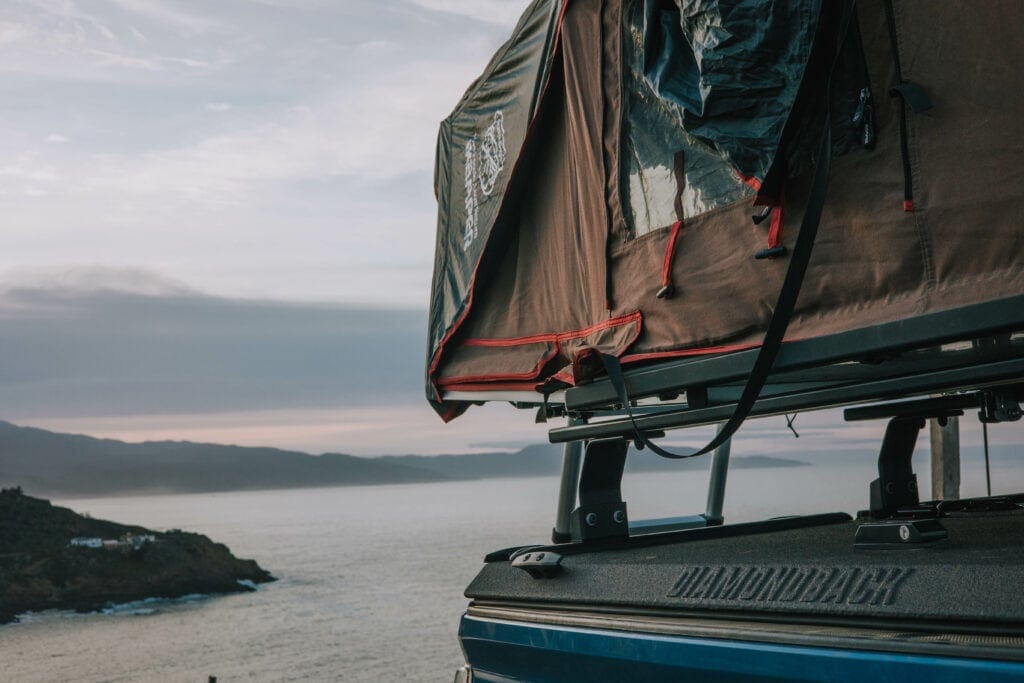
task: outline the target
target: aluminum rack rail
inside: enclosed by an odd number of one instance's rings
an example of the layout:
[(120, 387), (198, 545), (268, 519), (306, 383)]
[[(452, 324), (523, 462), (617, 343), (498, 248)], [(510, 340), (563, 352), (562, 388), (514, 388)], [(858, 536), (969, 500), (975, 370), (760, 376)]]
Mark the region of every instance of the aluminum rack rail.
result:
[[(1024, 381), (1024, 296), (1015, 296), (810, 339), (786, 342), (780, 350), (771, 375), (749, 416), (766, 416), (938, 393), (1014, 385)], [(758, 351), (754, 349), (727, 354), (662, 362), (626, 370), (625, 379), (630, 400), (686, 394), (686, 407), (639, 415), (634, 419), (639, 430), (647, 432), (722, 422), (730, 417)], [(551, 429), (548, 436), (553, 443), (608, 437), (630, 437), (635, 428), (627, 416), (597, 421), (583, 421), (611, 410), (621, 409), (615, 390), (607, 378), (565, 390), (565, 410), (578, 417), (568, 426)]]

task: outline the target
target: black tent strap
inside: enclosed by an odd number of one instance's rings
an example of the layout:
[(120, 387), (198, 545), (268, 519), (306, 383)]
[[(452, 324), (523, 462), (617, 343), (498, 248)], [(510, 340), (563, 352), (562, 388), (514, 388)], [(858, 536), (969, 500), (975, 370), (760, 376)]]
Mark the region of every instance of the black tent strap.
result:
[(918, 85), (904, 80), (901, 66), (895, 13), (892, 0), (885, 0), (884, 6), (897, 84), (889, 90), (890, 97), (900, 97), (899, 127), (901, 156), (904, 179), (904, 210), (910, 212), (915, 210), (913, 198), (913, 182), (910, 158), (907, 107), (916, 114), (932, 108), (932, 103), (922, 88)]
[(825, 87), (825, 112), (813, 179), (806, 207), (783, 283), (766, 332), (750, 373), (733, 413), (711, 441), (698, 451), (688, 454), (673, 453), (654, 444), (637, 425), (632, 409), (620, 363), (616, 357), (601, 354), (602, 360), (618, 399), (629, 418), (637, 448), (647, 447), (659, 456), (671, 459), (682, 459), (700, 456), (720, 447), (739, 429), (755, 404), (774, 364), (793, 313), (809, 263), (825, 202), (831, 165), (832, 147), (832, 119), (831, 115), (832, 79), (839, 60), (838, 56), (855, 15), (855, 0), (846, 9)]
[(689, 454), (672, 453), (654, 444), (636, 425), (620, 363), (613, 355), (600, 354), (610, 381), (631, 423), (638, 448), (646, 447), (659, 456), (672, 459), (684, 459), (705, 454), (719, 447), (736, 432), (752, 409), (770, 373), (792, 315), (810, 259), (827, 192), (831, 155), (831, 115), (827, 110), (811, 191), (784, 281), (763, 341), (743, 391), (732, 415), (711, 442), (695, 453)]

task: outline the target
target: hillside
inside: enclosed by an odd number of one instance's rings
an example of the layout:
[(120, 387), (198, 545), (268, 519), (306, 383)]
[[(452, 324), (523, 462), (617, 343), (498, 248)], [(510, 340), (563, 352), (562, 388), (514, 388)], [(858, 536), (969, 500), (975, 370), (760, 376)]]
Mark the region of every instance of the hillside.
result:
[[(378, 460), (429, 470), (452, 479), (465, 479), (554, 475), (560, 473), (563, 449), (561, 445), (547, 444), (529, 445), (516, 452), (505, 452), (428, 456), (411, 455), (397, 456), (380, 456)], [(708, 458), (672, 460), (659, 457), (649, 452), (631, 450), (625, 469), (626, 474), (648, 472), (690, 470), (707, 470)], [(789, 459), (765, 456), (732, 457), (730, 464), (732, 469), (791, 467), (807, 466), (806, 462)], [(696, 449), (675, 448), (681, 452), (692, 452)]]
[(32, 494), (50, 497), (83, 497), (134, 493), (199, 492), (435, 481), (445, 478), (436, 473), (406, 465), (340, 454), (311, 455), (285, 450), (171, 441), (132, 443), (45, 431), (0, 421), (0, 486), (20, 486)]
[[(368, 458), (334, 453), (315, 455), (278, 449), (171, 441), (133, 443), (51, 432), (0, 421), (0, 487), (20, 486), (33, 495), (64, 498), (155, 493), (174, 493), (425, 482), (505, 477), (556, 475), (561, 470), (562, 446), (542, 444), (528, 446), (518, 451), (436, 456), (409, 455)], [(665, 460), (644, 452), (632, 454), (627, 461), (626, 472), (637, 472), (707, 468), (707, 459)], [(731, 468), (803, 466), (804, 462), (778, 458), (755, 456), (732, 458)]]
[[(176, 531), (161, 533), (81, 516), (68, 509), (51, 505), (48, 501), (23, 495), (19, 489), (1, 489), (0, 494), (0, 623), (8, 622), (22, 612), (52, 609), (97, 610), (107, 605), (155, 597), (176, 597), (192, 594), (239, 592), (253, 590), (252, 584), (275, 580), (254, 561), (235, 558), (226, 547), (198, 534)], [(117, 540), (129, 536), (149, 538), (137, 547), (110, 549), (71, 546), (68, 542), (77, 537)]]

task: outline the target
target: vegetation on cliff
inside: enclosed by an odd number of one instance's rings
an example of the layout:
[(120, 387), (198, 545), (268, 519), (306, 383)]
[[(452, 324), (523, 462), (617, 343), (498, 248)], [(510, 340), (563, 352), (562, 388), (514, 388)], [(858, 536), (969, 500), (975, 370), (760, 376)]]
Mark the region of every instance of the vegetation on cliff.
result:
[[(162, 533), (87, 517), (24, 494), (17, 488), (0, 490), (0, 623), (11, 621), (20, 613), (50, 609), (97, 610), (108, 605), (156, 597), (172, 598), (192, 594), (227, 593), (253, 590), (252, 584), (273, 581), (273, 577), (254, 561), (235, 558), (227, 547), (199, 534), (177, 531)], [(133, 546), (130, 542), (115, 548), (96, 548), (70, 545), (72, 538), (118, 539), (151, 536), (152, 540)]]

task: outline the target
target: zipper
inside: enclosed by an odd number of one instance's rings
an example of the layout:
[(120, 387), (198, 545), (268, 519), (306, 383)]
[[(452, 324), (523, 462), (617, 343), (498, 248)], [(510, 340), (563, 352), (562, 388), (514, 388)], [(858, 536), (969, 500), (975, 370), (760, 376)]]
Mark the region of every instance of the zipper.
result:
[(860, 89), (858, 104), (851, 121), (858, 130), (861, 144), (864, 149), (869, 150), (875, 148), (876, 134), (873, 99), (869, 85)]

